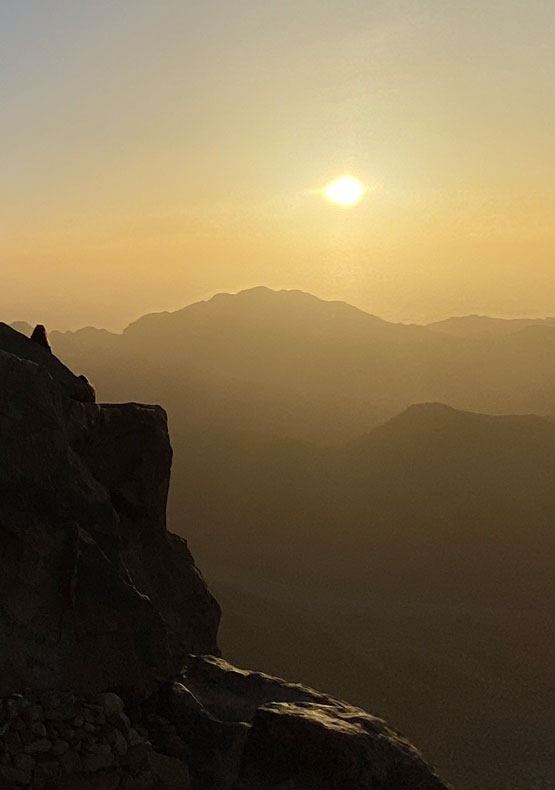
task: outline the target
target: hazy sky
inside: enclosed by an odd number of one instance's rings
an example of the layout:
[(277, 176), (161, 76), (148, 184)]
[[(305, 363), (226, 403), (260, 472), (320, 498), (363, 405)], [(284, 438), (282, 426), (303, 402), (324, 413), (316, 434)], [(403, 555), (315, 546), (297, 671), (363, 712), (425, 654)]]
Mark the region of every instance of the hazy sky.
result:
[[(324, 297), (344, 299), (388, 319), (421, 321), (470, 312), (510, 315), (555, 315), (555, 0), (39, 0), (0, 0), (0, 147), (0, 319), (39, 321), (61, 328), (92, 324), (118, 328), (146, 311), (177, 308), (218, 291), (233, 291), (259, 284), (307, 290)], [(329, 203), (317, 192), (331, 179), (346, 172), (357, 176), (370, 188), (363, 201), (348, 210)]]

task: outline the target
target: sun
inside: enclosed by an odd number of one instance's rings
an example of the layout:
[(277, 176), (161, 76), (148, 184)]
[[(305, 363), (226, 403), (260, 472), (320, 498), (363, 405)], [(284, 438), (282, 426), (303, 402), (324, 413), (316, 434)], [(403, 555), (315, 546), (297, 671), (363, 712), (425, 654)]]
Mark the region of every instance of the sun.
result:
[(330, 201), (345, 207), (351, 206), (357, 203), (362, 197), (365, 191), (362, 183), (356, 178), (349, 176), (342, 176), (332, 181), (324, 188), (323, 193), (326, 198)]

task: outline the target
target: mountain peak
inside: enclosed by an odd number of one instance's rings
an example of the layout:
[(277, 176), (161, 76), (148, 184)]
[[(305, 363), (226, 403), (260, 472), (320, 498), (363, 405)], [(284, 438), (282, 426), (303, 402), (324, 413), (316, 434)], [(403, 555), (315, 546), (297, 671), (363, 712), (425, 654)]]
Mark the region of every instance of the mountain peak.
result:
[(285, 289), (277, 290), (261, 285), (234, 293), (220, 292), (207, 300), (194, 303), (176, 311), (147, 314), (132, 323), (124, 330), (124, 335), (155, 328), (161, 331), (169, 330), (173, 333), (180, 327), (186, 325), (190, 322), (209, 321), (216, 317), (235, 320), (245, 324), (254, 320), (271, 325), (273, 321), (282, 322), (281, 329), (286, 333), (314, 326), (318, 323), (330, 327), (330, 322), (338, 324), (343, 321), (357, 324), (361, 327), (397, 327), (402, 325), (392, 324), (343, 301), (329, 301), (298, 289)]

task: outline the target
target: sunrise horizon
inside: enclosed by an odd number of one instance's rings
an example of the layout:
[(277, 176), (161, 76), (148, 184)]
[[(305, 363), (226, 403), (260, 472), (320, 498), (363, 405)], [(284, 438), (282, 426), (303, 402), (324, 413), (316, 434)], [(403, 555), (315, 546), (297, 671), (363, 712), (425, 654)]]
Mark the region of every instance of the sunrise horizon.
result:
[(553, 790), (555, 786), (555, 580), (555, 0), (8, 0), (0, 3), (1, 176), (0, 181), (0, 790)]
[[(230, 15), (224, 0), (209, 8), (166, 0), (155, 7), (145, 0), (116, 7), (104, 0), (86, 8), (56, 0), (47, 6), (31, 1), (3, 8), (5, 122), (0, 137), (8, 157), (0, 189), (3, 212), (0, 246), (4, 283), (0, 306), (11, 321), (26, 313), (69, 328), (87, 322), (115, 328), (150, 310), (171, 309), (220, 291), (235, 291), (263, 283), (276, 288), (298, 288), (329, 299), (342, 299), (390, 320), (427, 322), (449, 314), (542, 315), (553, 311), (555, 237), (553, 180), (545, 164), (553, 159), (550, 89), (552, 6), (540, 0), (529, 3), (406, 3), (333, 3), (315, 10), (308, 0), (294, 6), (270, 4), (262, 9), (252, 0)], [(325, 196), (330, 184), (348, 177), (356, 195)]]
[(547, 312), (540, 313), (534, 310), (500, 311), (494, 308), (490, 309), (473, 310), (469, 308), (468, 312), (453, 310), (427, 314), (414, 318), (403, 318), (394, 313), (388, 317), (360, 304), (330, 295), (323, 295), (300, 288), (272, 286), (262, 282), (233, 290), (217, 290), (189, 300), (172, 301), (170, 304), (146, 306), (117, 323), (106, 325), (99, 322), (84, 320), (67, 325), (57, 320), (55, 315), (49, 315), (46, 310), (32, 311), (28, 310), (25, 315), (15, 312), (5, 311), (3, 317), (4, 322), (9, 324), (23, 322), (32, 325), (39, 323), (47, 323), (49, 331), (72, 332), (91, 327), (117, 333), (122, 332), (127, 326), (145, 315), (171, 313), (178, 312), (194, 305), (208, 302), (221, 295), (235, 296), (245, 292), (266, 289), (275, 293), (286, 292), (300, 292), (325, 302), (339, 302), (388, 322), (408, 325), (412, 324), (424, 326), (452, 318), (489, 318), (505, 321), (525, 319), (540, 321), (555, 317), (555, 307), (551, 313)]

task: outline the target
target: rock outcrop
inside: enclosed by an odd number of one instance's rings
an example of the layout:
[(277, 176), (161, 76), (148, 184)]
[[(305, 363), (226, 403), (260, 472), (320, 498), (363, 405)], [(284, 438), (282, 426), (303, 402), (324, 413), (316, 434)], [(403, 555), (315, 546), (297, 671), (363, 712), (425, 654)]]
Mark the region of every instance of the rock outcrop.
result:
[(86, 386), (84, 377), (76, 376), (55, 356), (38, 343), (32, 342), (22, 333), (5, 324), (0, 321), (0, 350), (11, 354), (23, 360), (33, 362), (38, 365), (48, 373), (56, 383), (58, 389), (62, 390), (63, 394), (71, 399), (83, 402), (90, 402), (95, 400), (91, 395), (90, 388)]
[(31, 340), (37, 343), (51, 353), (51, 349), (48, 340), (45, 327), (41, 324), (37, 324), (33, 330), (30, 336)]
[(382, 720), (344, 702), (308, 688), (259, 673), (240, 670), (219, 658), (191, 656), (181, 675), (164, 697), (161, 708), (177, 727), (177, 733), (186, 745), (195, 790), (446, 790), (447, 786), (411, 744)]
[(26, 687), (83, 690), (117, 689), (126, 696), (149, 693), (178, 670), (189, 651), (217, 652), (216, 635), (220, 612), (196, 568), (184, 541), (166, 532), (165, 511), (172, 455), (165, 412), (160, 407), (129, 404), (104, 406), (92, 403), (89, 386), (69, 371), (50, 352), (5, 325), (0, 328), (0, 695)]
[(84, 376), (76, 377), (47, 349), (4, 325), (0, 329), (0, 698), (0, 790), (189, 790), (377, 790), (446, 790), (446, 786), (412, 746), (378, 718), (324, 694), (265, 675), (239, 670), (217, 657), (218, 606), (207, 589), (183, 540), (167, 532), (165, 514), (172, 454), (164, 409), (136, 404), (95, 404), (93, 391)]

